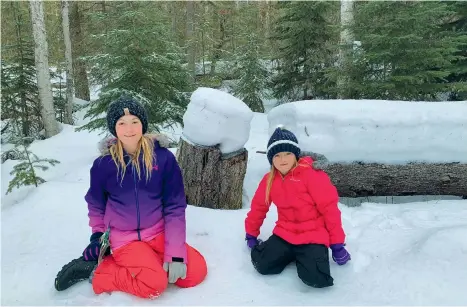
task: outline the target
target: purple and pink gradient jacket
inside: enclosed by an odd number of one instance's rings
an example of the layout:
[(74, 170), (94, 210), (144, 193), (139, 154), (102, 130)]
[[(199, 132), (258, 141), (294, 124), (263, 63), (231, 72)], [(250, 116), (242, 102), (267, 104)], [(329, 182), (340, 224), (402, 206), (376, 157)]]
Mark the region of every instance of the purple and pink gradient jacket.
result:
[[(165, 245), (164, 262), (170, 262), (175, 258), (182, 258), (185, 263), (187, 262), (186, 246), (186, 234), (185, 211), (187, 206), (181, 171), (173, 153), (167, 149), (160, 146), (159, 142), (155, 141), (154, 153), (155, 159), (150, 180), (146, 181), (141, 156), (140, 158), (141, 180), (139, 180), (136, 171), (132, 164), (128, 164), (123, 180), (118, 172), (117, 167), (109, 153), (97, 158), (94, 162), (90, 172), (90, 187), (85, 197), (88, 207), (89, 224), (92, 228), (92, 232), (104, 232), (110, 226), (110, 241), (111, 249), (114, 250), (136, 240), (149, 241), (161, 233), (165, 233)], [(129, 161), (129, 157), (125, 155), (125, 161)]]

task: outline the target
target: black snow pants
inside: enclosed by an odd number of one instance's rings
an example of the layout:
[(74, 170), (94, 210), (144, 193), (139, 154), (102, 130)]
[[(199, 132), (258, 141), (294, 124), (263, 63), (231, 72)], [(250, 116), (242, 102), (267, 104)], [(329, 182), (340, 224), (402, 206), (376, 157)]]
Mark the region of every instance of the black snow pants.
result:
[(333, 285), (333, 279), (330, 274), (329, 253), (328, 248), (324, 245), (314, 244), (292, 245), (281, 238), (273, 234), (269, 239), (251, 249), (251, 260), (256, 270), (262, 275), (280, 274), (287, 265), (294, 261), (296, 262), (298, 277), (307, 285), (311, 287), (318, 288), (328, 287)]

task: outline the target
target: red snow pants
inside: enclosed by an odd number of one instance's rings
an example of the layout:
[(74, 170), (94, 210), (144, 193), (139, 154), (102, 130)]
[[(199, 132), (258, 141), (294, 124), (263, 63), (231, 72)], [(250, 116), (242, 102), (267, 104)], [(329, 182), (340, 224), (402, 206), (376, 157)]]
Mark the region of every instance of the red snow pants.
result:
[[(161, 234), (149, 242), (137, 241), (132, 242), (116, 250), (110, 255), (104, 258), (100, 265), (97, 267), (92, 280), (92, 286), (95, 293), (100, 294), (104, 292), (120, 291), (132, 294), (139, 297), (146, 298), (155, 298), (159, 296), (164, 292), (168, 285), (168, 273), (163, 270), (164, 240), (164, 234)], [(201, 283), (205, 278), (207, 274), (207, 266), (204, 257), (194, 248), (187, 244), (187, 275), (185, 279), (178, 279), (175, 284), (179, 287), (183, 288), (194, 287)]]

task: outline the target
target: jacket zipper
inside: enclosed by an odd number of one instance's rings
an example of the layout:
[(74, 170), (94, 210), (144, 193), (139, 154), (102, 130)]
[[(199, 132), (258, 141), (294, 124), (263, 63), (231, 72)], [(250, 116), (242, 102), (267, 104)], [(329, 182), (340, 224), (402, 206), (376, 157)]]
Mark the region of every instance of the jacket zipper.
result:
[[(290, 201), (288, 190), (288, 184), (286, 180), (286, 177), (290, 175), (288, 174), (284, 175), (286, 176), (282, 176), (282, 186), (285, 191), (285, 197), (287, 201)], [(298, 221), (297, 216), (295, 209), (295, 208), (292, 209), (293, 217), (293, 221), (296, 223)]]
[(138, 240), (141, 241), (140, 226), (140, 214), (138, 197), (138, 193), (136, 177), (136, 173), (134, 167), (134, 165), (132, 165), (134, 181), (135, 195), (136, 204), (137, 212), (137, 228)]

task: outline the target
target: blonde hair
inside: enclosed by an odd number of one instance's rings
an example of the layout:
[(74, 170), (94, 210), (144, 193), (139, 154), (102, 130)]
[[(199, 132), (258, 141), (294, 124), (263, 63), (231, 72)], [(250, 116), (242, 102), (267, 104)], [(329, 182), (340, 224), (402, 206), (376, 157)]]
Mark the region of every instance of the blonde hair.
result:
[[(272, 186), (276, 172), (276, 168), (272, 165), (269, 173), (268, 176), (265, 195), (265, 200), (266, 204), (269, 204), (270, 202), (270, 194)], [(296, 167), (301, 166), (306, 167), (310, 167), (312, 166), (306, 163), (300, 163), (296, 160), (294, 164), (294, 165), (289, 172), (291, 171), (293, 172)]]
[[(131, 162), (135, 166), (139, 179), (141, 179), (141, 173), (140, 164), (138, 159), (142, 151), (143, 157), (143, 167), (145, 171), (146, 182), (150, 179), (155, 158), (154, 151), (154, 144), (152, 139), (148, 135), (143, 135), (139, 141), (136, 152), (132, 155)], [(117, 142), (110, 147), (110, 152), (111, 156), (117, 167), (117, 171), (120, 171), (121, 175), (121, 181), (122, 183), (126, 169), (127, 165), (125, 163), (123, 155), (123, 144), (117, 137)]]
[(276, 170), (273, 164), (271, 167), (270, 173), (269, 171), (266, 188), (265, 200), (266, 204), (269, 204), (270, 197), (270, 193)]

